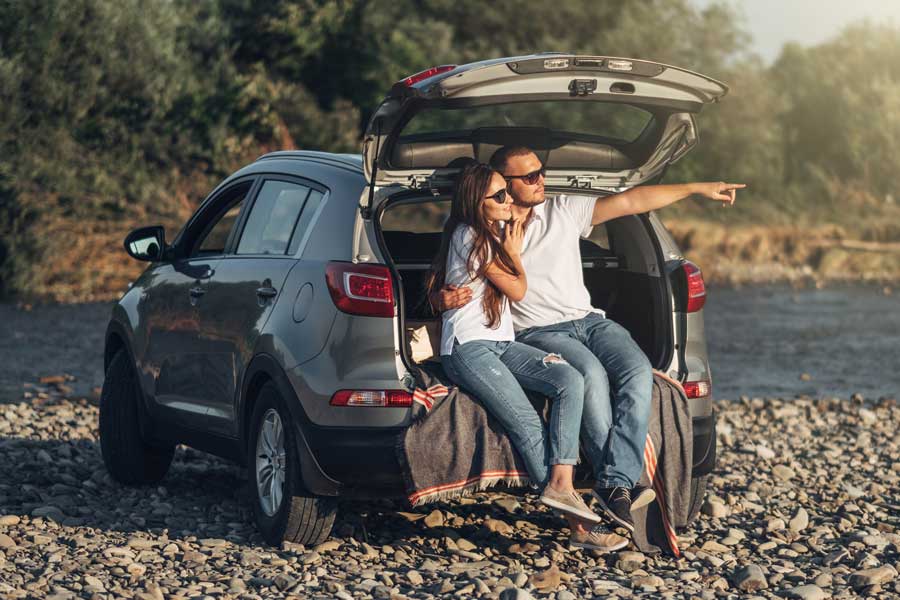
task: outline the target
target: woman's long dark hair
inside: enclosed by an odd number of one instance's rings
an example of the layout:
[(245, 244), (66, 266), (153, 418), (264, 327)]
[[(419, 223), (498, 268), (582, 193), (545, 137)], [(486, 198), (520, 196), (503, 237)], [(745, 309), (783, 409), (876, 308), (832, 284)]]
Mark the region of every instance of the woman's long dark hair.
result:
[(491, 261), (496, 261), (500, 268), (514, 276), (521, 275), (484, 215), (482, 204), (495, 171), (484, 163), (472, 163), (463, 170), (458, 179), (452, 202), (450, 215), (444, 226), (440, 249), (433, 262), (427, 285), (428, 298), (434, 303), (441, 288), (445, 283), (447, 260), (453, 234), (459, 225), (469, 225), (474, 231), (474, 239), (466, 264), (469, 275), (474, 279), (483, 279), (486, 286), (481, 305), (489, 327), (494, 328), (499, 326), (503, 304), (506, 300), (504, 294), (484, 275)]

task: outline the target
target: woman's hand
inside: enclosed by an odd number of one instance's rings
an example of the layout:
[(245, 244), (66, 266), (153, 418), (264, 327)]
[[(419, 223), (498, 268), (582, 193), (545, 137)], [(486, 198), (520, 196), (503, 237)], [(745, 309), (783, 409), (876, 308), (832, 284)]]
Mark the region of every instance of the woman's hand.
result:
[(522, 220), (513, 218), (508, 221), (504, 230), (504, 238), (502, 243), (504, 248), (511, 257), (519, 256), (522, 250), (524, 235), (524, 230)]
[(700, 183), (696, 184), (697, 188), (694, 192), (710, 199), (733, 205), (736, 198), (736, 189), (746, 188), (746, 184), (739, 184), (719, 182), (712, 183)]
[(466, 305), (472, 298), (472, 290), (466, 286), (458, 286), (449, 284), (442, 287), (436, 295), (436, 302), (434, 302), (436, 309), (440, 312), (451, 310)]

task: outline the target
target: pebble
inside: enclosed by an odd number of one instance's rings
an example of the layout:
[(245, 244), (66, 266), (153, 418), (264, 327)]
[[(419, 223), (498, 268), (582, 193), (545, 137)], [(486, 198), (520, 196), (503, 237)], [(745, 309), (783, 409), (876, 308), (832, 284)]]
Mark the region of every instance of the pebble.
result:
[(824, 600), (831, 597), (831, 595), (818, 586), (810, 584), (792, 588), (787, 591), (787, 596), (790, 598), (796, 598), (800, 600)]
[(862, 570), (855, 572), (850, 576), (849, 583), (851, 586), (858, 589), (881, 584), (891, 581), (897, 576), (897, 572), (893, 566), (885, 565), (880, 567)]
[[(824, 398), (750, 398), (715, 402), (721, 430), (731, 436), (732, 444), (722, 444), (701, 515), (693, 525), (679, 532), (682, 559), (627, 550), (603, 554), (569, 548), (564, 521), (540, 504), (535, 495), (477, 490), (466, 497), (405, 511), (394, 501), (341, 499), (333, 536), (322, 544), (266, 546), (254, 525), (246, 492), (246, 473), (227, 462), (181, 446), (163, 483), (136, 489), (111, 481), (97, 452), (97, 404), (65, 397), (60, 389), (40, 386), (25, 389), (31, 396), (0, 405), (0, 424), (5, 459), (0, 468), (0, 597), (133, 597), (139, 600), (211, 598), (256, 600), (269, 597), (398, 598), (483, 597), (572, 599), (591, 596), (713, 599), (757, 594), (808, 599), (873, 594), (888, 598), (900, 593), (896, 569), (900, 534), (895, 519), (900, 488), (900, 407), (894, 404)], [(859, 409), (871, 410), (879, 419), (868, 424)]]
[(754, 564), (748, 564), (737, 569), (732, 576), (732, 580), (735, 586), (743, 591), (757, 591), (768, 587), (767, 581), (760, 567)]
[(797, 510), (794, 516), (789, 522), (788, 524), (791, 531), (798, 533), (806, 529), (809, 524), (809, 517), (807, 511), (802, 507)]

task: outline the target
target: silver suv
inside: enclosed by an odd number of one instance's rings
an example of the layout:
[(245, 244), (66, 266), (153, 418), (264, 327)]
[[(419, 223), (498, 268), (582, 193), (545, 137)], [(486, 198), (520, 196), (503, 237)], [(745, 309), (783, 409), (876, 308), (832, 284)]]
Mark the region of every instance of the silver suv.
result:
[[(486, 160), (501, 145), (520, 144), (533, 148), (547, 167), (546, 190), (600, 196), (660, 180), (667, 166), (697, 144), (695, 114), (727, 93), (724, 84), (686, 70), (646, 61), (594, 56), (543, 54), (432, 68), (395, 84), (367, 127), (361, 156), (293, 151), (269, 153), (230, 176), (213, 190), (170, 244), (158, 225), (130, 232), (124, 244), (131, 257), (151, 263), (114, 307), (105, 338), (105, 378), (100, 409), (100, 437), (104, 461), (113, 478), (128, 484), (154, 483), (164, 477), (179, 442), (246, 465), (258, 527), (267, 542), (319, 543), (328, 536), (335, 518), (337, 496), (404, 497), (403, 480), (394, 451), (398, 434), (410, 421), (415, 364), (438, 360), (432, 344), (439, 339), (440, 318), (429, 311), (422, 287), (449, 207), (453, 176), (467, 159)], [(696, 512), (715, 461), (715, 435), (702, 309), (706, 290), (698, 267), (686, 261), (656, 215), (622, 217), (586, 232), (581, 247), (585, 282), (597, 307), (628, 329), (656, 367), (683, 382), (691, 400), (694, 431), (693, 499)]]

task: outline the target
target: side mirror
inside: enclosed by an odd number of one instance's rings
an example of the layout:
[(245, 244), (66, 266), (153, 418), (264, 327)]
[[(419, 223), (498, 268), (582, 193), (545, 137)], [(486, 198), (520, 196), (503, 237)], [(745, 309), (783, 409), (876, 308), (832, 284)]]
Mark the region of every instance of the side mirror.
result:
[(156, 262), (162, 260), (166, 248), (164, 227), (158, 225), (139, 228), (132, 231), (127, 235), (124, 242), (124, 246), (128, 254), (135, 259), (143, 261)]

